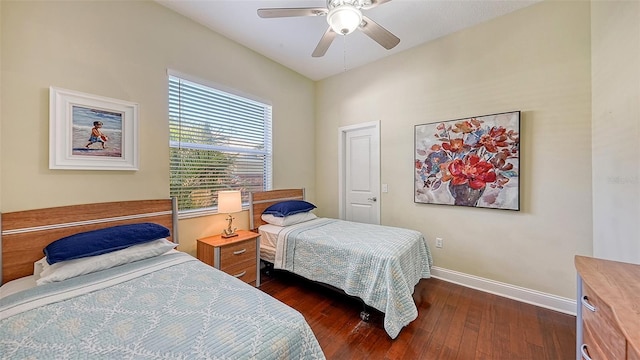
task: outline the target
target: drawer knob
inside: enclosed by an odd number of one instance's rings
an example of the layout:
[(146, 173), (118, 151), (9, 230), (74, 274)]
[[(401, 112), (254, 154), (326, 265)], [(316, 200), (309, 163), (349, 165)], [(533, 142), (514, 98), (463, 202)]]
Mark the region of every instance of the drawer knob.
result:
[(583, 359), (586, 360), (592, 360), (588, 354), (587, 347), (587, 345), (586, 344), (582, 344), (581, 349), (581, 354)]
[(233, 277), (239, 278), (245, 275), (246, 273), (246, 271), (244, 271), (238, 274), (232, 276), (235, 276)]
[(589, 300), (587, 296), (585, 295), (584, 295), (581, 300), (582, 305), (589, 310), (593, 312), (597, 311), (596, 310), (596, 307), (589, 303)]
[(232, 253), (235, 255), (239, 255), (245, 252), (246, 252), (246, 248), (241, 250), (235, 251)]

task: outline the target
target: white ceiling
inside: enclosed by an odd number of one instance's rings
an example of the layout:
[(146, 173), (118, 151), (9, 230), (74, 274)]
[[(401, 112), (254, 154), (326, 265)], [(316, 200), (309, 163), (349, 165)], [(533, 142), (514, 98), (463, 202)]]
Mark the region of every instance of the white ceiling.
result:
[(443, 36), (536, 3), (540, 0), (394, 0), (363, 12), (367, 16), (400, 38), (400, 44), (391, 50), (386, 50), (358, 30), (348, 36), (337, 36), (324, 57), (314, 58), (310, 55), (327, 28), (326, 17), (298, 17), (265, 19), (258, 17), (256, 10), (260, 8), (295, 7), (326, 7), (326, 0), (155, 0), (159, 3), (204, 25), (218, 33), (251, 49), (313, 80), (319, 80), (405, 50)]

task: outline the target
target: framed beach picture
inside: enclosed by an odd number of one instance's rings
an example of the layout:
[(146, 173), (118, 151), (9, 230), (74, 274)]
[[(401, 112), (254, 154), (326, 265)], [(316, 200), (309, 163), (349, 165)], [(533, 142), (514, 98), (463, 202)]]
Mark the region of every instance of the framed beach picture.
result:
[(126, 101), (114, 99), (52, 87), (50, 87), (50, 148), (49, 169), (84, 170), (138, 170), (138, 151), (137, 147), (138, 129), (138, 104)]
[(520, 174), (520, 111), (509, 112), (425, 124), (415, 125), (415, 138), (414, 199), (415, 203), (439, 204), (511, 210), (520, 210), (519, 178)]

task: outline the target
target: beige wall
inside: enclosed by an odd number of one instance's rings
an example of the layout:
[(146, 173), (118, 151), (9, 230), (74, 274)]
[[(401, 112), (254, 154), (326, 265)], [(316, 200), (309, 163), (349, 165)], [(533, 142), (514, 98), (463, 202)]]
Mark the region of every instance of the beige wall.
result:
[(592, 69), (592, 96), (593, 182), (594, 256), (621, 261), (640, 263), (640, 1), (594, 1), (591, 5)]
[[(167, 90), (167, 68), (231, 88), (271, 102), (273, 106), (274, 174), (273, 184), (277, 187), (304, 186), (312, 199), (314, 195), (314, 86), (312, 81), (225, 38), (151, 1), (4, 1), (0, 2), (1, 14), (1, 90), (0, 197), (0, 211), (4, 212), (81, 203), (169, 197), (169, 184)], [(118, 171), (73, 171), (48, 169), (49, 85), (139, 103), (139, 140), (140, 170), (132, 172)], [(221, 215), (215, 217), (180, 221), (181, 249), (195, 254), (195, 238), (219, 231), (225, 224)], [(238, 215), (238, 222), (247, 224), (247, 212)]]
[[(344, 73), (317, 83), (316, 127), (317, 161), (317, 205), (324, 216), (338, 216), (337, 127), (376, 120), (381, 121), (381, 182), (389, 185), (389, 192), (381, 195), (382, 223), (420, 230), (430, 241), (436, 266), (570, 298), (575, 296), (575, 273), (572, 260), (575, 254), (592, 254), (591, 181), (590, 7), (588, 2), (545, 2), (443, 38), (364, 67)], [(413, 203), (413, 125), (521, 109), (521, 208), (520, 212), (419, 204)], [(444, 238), (444, 247), (438, 250), (433, 243), (436, 236)]]

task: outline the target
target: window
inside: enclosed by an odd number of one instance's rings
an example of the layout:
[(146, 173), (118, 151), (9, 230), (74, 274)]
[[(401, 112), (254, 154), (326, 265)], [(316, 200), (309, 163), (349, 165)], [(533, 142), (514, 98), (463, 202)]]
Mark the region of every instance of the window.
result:
[(170, 196), (178, 198), (178, 207), (181, 213), (211, 209), (217, 206), (217, 191), (222, 190), (242, 190), (243, 202), (247, 203), (249, 192), (267, 190), (271, 188), (271, 160), (272, 156), (271, 141), (271, 106), (257, 101), (216, 89), (170, 74), (169, 79), (170, 170)]

